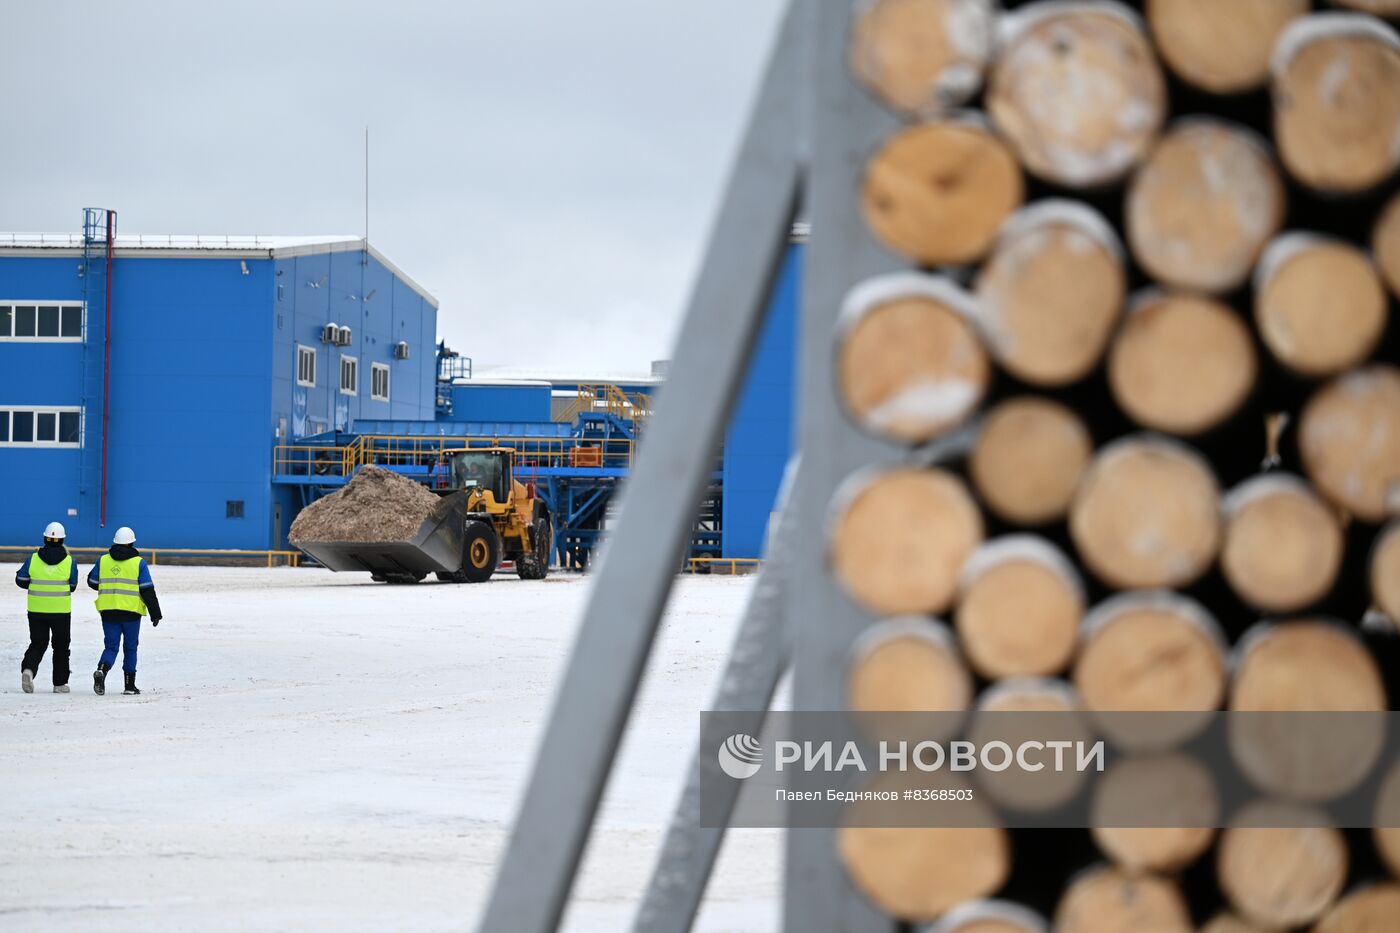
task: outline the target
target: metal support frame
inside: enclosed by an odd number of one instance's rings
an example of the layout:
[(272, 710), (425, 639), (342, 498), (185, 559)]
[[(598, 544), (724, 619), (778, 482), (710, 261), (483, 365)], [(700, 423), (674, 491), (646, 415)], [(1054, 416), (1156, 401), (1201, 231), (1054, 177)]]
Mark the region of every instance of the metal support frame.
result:
[(710, 477), (723, 432), (748, 364), (799, 205), (800, 4), (787, 11), (759, 96), (751, 115), (678, 339), (685, 352), (676, 359), (622, 499), (618, 526), (606, 549), (480, 929), (485, 933), (546, 933), (559, 925), (680, 560), (689, 542), (693, 514)]
[[(853, 8), (851, 0), (811, 0), (807, 4), (813, 59), (811, 156), (805, 184), (807, 212), (812, 232), (807, 248), (803, 280), (798, 435), (804, 463), (804, 481), (794, 504), (797, 516), (797, 546), (792, 560), (790, 613), (801, 634), (795, 641), (792, 706), (800, 710), (845, 710), (843, 686), (853, 640), (871, 621), (836, 584), (827, 561), (827, 519), (836, 489), (848, 475), (868, 465), (898, 461), (908, 454), (859, 431), (839, 407), (833, 362), (839, 310), (847, 291), (863, 278), (906, 266), (876, 243), (860, 216), (857, 199), (866, 158), (900, 123), (855, 84), (845, 66)], [(896, 923), (857, 893), (837, 857), (836, 829), (788, 829), (785, 860), (784, 929), (788, 931), (893, 931)]]
[[(798, 438), (803, 467), (775, 532), (775, 543), (740, 625), (713, 709), (754, 712), (756, 729), (791, 658), (794, 710), (844, 710), (842, 687), (852, 642), (871, 620), (837, 587), (827, 565), (826, 522), (831, 502), (844, 478), (866, 466), (909, 462), (909, 451), (862, 434), (837, 404), (832, 361), (839, 309), (848, 290), (867, 277), (908, 267), (876, 243), (860, 217), (856, 197), (866, 156), (900, 124), (854, 83), (844, 67), (853, 7), (851, 0), (791, 0), (679, 341), (680, 352), (625, 496), (621, 520), (595, 587), (483, 925), (482, 931), (546, 931), (557, 926), (628, 714), (695, 507), (748, 356), (799, 199), (804, 200), (811, 229), (802, 293)], [(839, 863), (834, 829), (789, 829), (786, 844), (783, 927), (789, 931), (892, 932), (898, 925), (857, 892)], [(708, 757), (697, 750), (634, 929), (640, 933), (680, 933), (692, 925), (725, 831), (699, 827), (699, 782)]]
[[(768, 558), (755, 582), (709, 710), (755, 713), (749, 734), (760, 734), (763, 719), (791, 655), (791, 631), (783, 609), (791, 591), (785, 579), (789, 571), (787, 557), (796, 545), (796, 518), (789, 504), (799, 479), (796, 457), (789, 464), (780, 499), (779, 515), (768, 548)], [(697, 746), (687, 771), (687, 779), (678, 801), (644, 899), (635, 920), (634, 933), (684, 933), (691, 928), (723, 840), (724, 829), (700, 826), (701, 773), (709, 773), (726, 795), (726, 818), (738, 796), (739, 784), (718, 778), (717, 758)]]

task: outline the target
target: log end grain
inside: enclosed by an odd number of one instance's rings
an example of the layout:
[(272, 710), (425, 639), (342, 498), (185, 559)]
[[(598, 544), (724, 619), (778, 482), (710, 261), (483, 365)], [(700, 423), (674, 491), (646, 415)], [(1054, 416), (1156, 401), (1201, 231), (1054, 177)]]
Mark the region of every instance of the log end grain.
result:
[(1381, 883), (1358, 890), (1344, 897), (1326, 913), (1313, 929), (1313, 933), (1376, 933), (1400, 926), (1400, 883)]
[(966, 710), (971, 702), (973, 687), (971, 676), (959, 655), (951, 635), (940, 624), (925, 620), (898, 620), (872, 630), (859, 644), (848, 675), (847, 688), (848, 707), (857, 712), (937, 712)]
[(1176, 434), (1195, 435), (1219, 424), (1239, 408), (1254, 385), (1257, 367), (1253, 344), (1248, 328), (1231, 309), (1211, 299), (1185, 294), (1153, 295), (1136, 306), (1115, 338), (1108, 360), (1109, 385), (1116, 401), (1130, 417), (1143, 426)]
[(1279, 805), (1265, 804), (1249, 806), (1238, 822), (1244, 825), (1231, 825), (1221, 835), (1216, 867), (1219, 884), (1234, 908), (1251, 921), (1273, 928), (1295, 927), (1319, 919), (1339, 895), (1346, 879), (1349, 860), (1345, 840), (1336, 829), (1296, 819)]
[(1393, 523), (1379, 535), (1373, 548), (1369, 569), (1369, 578), (1373, 599), (1377, 607), (1394, 621), (1400, 624), (1400, 523)]
[(1170, 873), (1184, 868), (1202, 856), (1215, 838), (1220, 806), (1219, 794), (1210, 772), (1196, 760), (1188, 756), (1170, 755), (1119, 759), (1096, 784), (1091, 812), (1091, 831), (1096, 844), (1116, 864), (1131, 873), (1157, 872)]
[(1172, 881), (1152, 876), (1134, 876), (1115, 868), (1101, 867), (1084, 872), (1071, 883), (1062, 896), (1055, 914), (1054, 922), (1057, 933), (1112, 933), (1116, 931), (1133, 931), (1137, 933), (1187, 933), (1193, 929), (1186, 903), (1177, 885)]
[(1035, 526), (1060, 518), (1066, 513), (1078, 482), (1092, 454), (1092, 439), (1075, 412), (1056, 402), (1032, 396), (1004, 400), (990, 411), (981, 427), (970, 456), (969, 472), (979, 494), (991, 510), (1008, 521)]
[(1048, 933), (1049, 928), (1046, 920), (1034, 911), (1022, 905), (1002, 900), (980, 900), (959, 905), (941, 917), (938, 922), (927, 928), (926, 933)]
[(1400, 195), (1396, 195), (1388, 203), (1379, 216), (1373, 232), (1372, 241), (1374, 258), (1381, 273), (1393, 294), (1400, 298)]
[(1393, 18), (1400, 18), (1400, 0), (1330, 0), (1333, 5), (1372, 14), (1377, 16)]
[(1184, 289), (1211, 292), (1227, 291), (1244, 283), (1263, 249), (1279, 228), (1285, 212), (1285, 190), (1266, 148), (1248, 131), (1220, 120), (1192, 120), (1178, 125), (1161, 140), (1130, 185), (1125, 206), (1127, 237), (1135, 259), (1155, 280)]
[(1045, 14), (1033, 9), (1025, 13), (994, 67), (988, 93), (988, 112), (1013, 145), (1023, 164), (1035, 175), (1068, 187), (1094, 187), (1116, 181), (1142, 160), (1157, 135), (1166, 113), (1165, 82), (1154, 54), (1138, 22), (1106, 8), (1085, 6), (1063, 7)]
[(1335, 15), (1330, 17), (1310, 16), (1293, 22), (1281, 36), (1274, 55), (1272, 88), (1275, 135), (1282, 160), (1289, 172), (1303, 184), (1326, 192), (1365, 192), (1387, 178), (1400, 163), (1400, 57), (1400, 43), (1391, 31), (1387, 37), (1379, 21)]
[(1289, 22), (1307, 13), (1310, 8), (1308, 0), (1232, 0), (1228, 4), (1216, 0), (1148, 0), (1147, 15), (1156, 44), (1168, 66), (1185, 81), (1210, 92), (1221, 94), (1237, 93), (1263, 86), (1268, 81), (1270, 57), (1276, 39)]
[(1000, 225), (1022, 202), (1025, 187), (1019, 166), (1007, 146), (988, 130), (968, 121), (929, 122), (905, 129), (889, 139), (868, 163), (860, 194), (862, 212), (872, 232), (885, 246), (926, 266), (971, 262), (981, 258), (990, 248)]
[(1392, 767), (1383, 779), (1377, 794), (1375, 810), (1373, 836), (1377, 852), (1393, 876), (1400, 878), (1400, 764)]
[(971, 323), (959, 309), (930, 295), (905, 294), (887, 298), (847, 322), (838, 348), (838, 391), (848, 412), (860, 426), (879, 436), (912, 443), (926, 442), (962, 422), (980, 404), (991, 378), (991, 364)]
[(1257, 925), (1235, 914), (1226, 912), (1218, 914), (1214, 917), (1201, 928), (1201, 933), (1275, 933), (1273, 929)]
[(829, 541), (830, 560), (838, 581), (857, 602), (875, 615), (939, 614), (951, 606), (962, 565), (984, 537), (981, 515), (961, 479), (943, 470), (898, 469), (856, 478), (838, 496)]
[(1220, 566), (1232, 589), (1246, 602), (1269, 613), (1301, 610), (1325, 596), (1337, 578), (1344, 551), (1343, 530), (1335, 512), (1298, 479), (1274, 474), (1254, 478), (1233, 490), (1225, 499), (1226, 526)]
[(1116, 241), (1097, 234), (1098, 225), (1108, 226), (1095, 214), (1085, 223), (1069, 212), (1052, 210), (1057, 202), (1040, 202), (1009, 220), (977, 280), (978, 307), (993, 351), (1007, 371), (1035, 385), (1062, 386), (1084, 377), (1098, 363), (1121, 314), (1127, 281)]
[(964, 573), (954, 625), (972, 667), (990, 679), (1052, 675), (1065, 669), (1074, 653), (1084, 606), (1083, 588), (1069, 561), (1048, 542), (1027, 536), (1014, 536), (987, 543), (968, 560)]
[(1383, 711), (1388, 706), (1379, 668), (1362, 642), (1339, 625), (1313, 620), (1301, 620), (1253, 629), (1241, 643), (1236, 672), (1231, 686), (1229, 706), (1230, 711)]
[(1123, 589), (1173, 587), (1189, 583), (1206, 571), (1217, 553), (1222, 529), (1218, 509), (1219, 489), (1209, 468), (1190, 448), (1158, 439), (1134, 437), (1106, 446), (1088, 468), (1077, 490), (1070, 511), (1070, 532), (1079, 554), (1095, 575), (1110, 585)]
[(845, 825), (838, 832), (838, 855), (854, 883), (873, 903), (896, 917), (914, 921), (935, 919), (960, 903), (990, 895), (1003, 884), (1010, 871), (1011, 853), (1005, 831), (996, 827), (885, 827)]
[(918, 117), (933, 115), (965, 103), (980, 90), (982, 78), (993, 53), (995, 34), (995, 12), (992, 0), (873, 0), (861, 11), (854, 24), (849, 55), (851, 72), (879, 99), (898, 112)]
[[(1033, 678), (1001, 680), (980, 695), (968, 737), (981, 748), (993, 741), (1001, 741), (1014, 749), (1029, 741), (1093, 742), (1094, 734), (1080, 711), (1078, 700), (1069, 684), (1058, 680)], [(980, 790), (991, 800), (1023, 812), (1046, 812), (1064, 806), (1078, 794), (1087, 777), (1087, 773), (1069, 768), (1059, 771), (1045, 770), (1033, 773), (1014, 768), (1001, 771), (979, 770), (976, 776)]]
[(1223, 637), (1214, 619), (1198, 603), (1171, 593), (1133, 593), (1113, 597), (1096, 607), (1086, 620), (1081, 647), (1073, 671), (1073, 682), (1086, 710), (1097, 712), (1201, 712), (1201, 716), (1147, 717), (1099, 717), (1100, 729), (1121, 747), (1139, 749), (1169, 748), (1190, 737), (1207, 723), (1210, 711), (1218, 710), (1226, 691), (1227, 669)]
[(1306, 474), (1328, 499), (1357, 517), (1370, 522), (1381, 522), (1388, 516), (1400, 513), (1400, 369), (1386, 365), (1374, 365), (1346, 373), (1317, 392), (1306, 406), (1299, 427), (1299, 447)]
[(1287, 236), (1266, 252), (1256, 286), (1254, 314), (1263, 341), (1275, 357), (1287, 367), (1305, 376), (1334, 375), (1365, 360), (1377, 346), (1387, 323), (1387, 296), (1375, 267), (1366, 253), (1345, 243), (1316, 239), (1301, 241)]

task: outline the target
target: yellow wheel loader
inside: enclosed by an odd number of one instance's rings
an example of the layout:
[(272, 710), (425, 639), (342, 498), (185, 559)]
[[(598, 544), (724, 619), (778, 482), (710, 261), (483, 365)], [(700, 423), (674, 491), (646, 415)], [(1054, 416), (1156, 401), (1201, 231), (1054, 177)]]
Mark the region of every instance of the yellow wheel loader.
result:
[(514, 449), (497, 447), (445, 451), (437, 469), (438, 483), (433, 491), (444, 497), (408, 540), (363, 542), (315, 541), (298, 542), (300, 548), (332, 571), (367, 571), (376, 582), (415, 583), (434, 572), (439, 580), (457, 583), (484, 582), (491, 577), (503, 559), (511, 560), (520, 579), (541, 580), (548, 574), (552, 545), (552, 526), (548, 507), (532, 488), (514, 478)]
[(543, 579), (548, 573), (552, 543), (552, 528), (547, 507), (534, 490), (514, 478), (514, 450), (507, 448), (449, 450), (443, 456), (448, 488), (452, 495), (465, 496), (462, 560), (459, 570), (437, 571), (438, 579), (453, 582), (483, 582), (491, 576), (503, 557), (514, 562), (517, 574), (522, 579)]

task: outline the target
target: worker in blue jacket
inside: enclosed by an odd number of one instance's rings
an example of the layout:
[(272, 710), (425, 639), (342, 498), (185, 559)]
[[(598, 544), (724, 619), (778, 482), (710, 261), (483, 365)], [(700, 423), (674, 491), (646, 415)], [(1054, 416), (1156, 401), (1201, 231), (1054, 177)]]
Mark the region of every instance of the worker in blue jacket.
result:
[(53, 689), (55, 693), (69, 693), (72, 593), (77, 589), (78, 575), (77, 565), (65, 547), (66, 531), (60, 523), (49, 523), (44, 532), (42, 547), (28, 557), (16, 573), (16, 585), (28, 591), (27, 602), (30, 642), (21, 662), (22, 675), (21, 683), (24, 693), (32, 693), (34, 677), (51, 639), (53, 648), (52, 667)]
[(104, 649), (94, 676), (94, 693), (105, 695), (105, 676), (115, 662), (119, 647), (122, 651), (125, 680), (124, 695), (140, 694), (135, 681), (141, 619), (149, 613), (154, 627), (159, 625), (162, 614), (149, 568), (135, 547), (136, 536), (130, 527), (121, 527), (116, 531), (110, 551), (101, 557), (87, 577), (89, 587), (98, 591), (96, 605), (101, 616), (104, 632)]

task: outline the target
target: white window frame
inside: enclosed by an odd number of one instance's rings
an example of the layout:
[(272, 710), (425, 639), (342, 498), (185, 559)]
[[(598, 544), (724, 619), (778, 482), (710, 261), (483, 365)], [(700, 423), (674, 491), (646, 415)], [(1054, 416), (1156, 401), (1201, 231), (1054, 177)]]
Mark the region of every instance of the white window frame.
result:
[[(296, 385), (313, 389), (316, 385), (317, 350), (313, 347), (296, 344), (296, 367), (295, 371)], [(311, 380), (305, 380), (302, 376), (302, 359), (305, 354), (309, 354), (311, 361)]]
[[(354, 396), (358, 394), (358, 358), (342, 354), (340, 358), (340, 394)], [(352, 368), (351, 388), (346, 388), (346, 366), (348, 362)]]
[[(83, 343), (87, 330), (87, 322), (84, 301), (41, 299), (0, 299), (0, 307), (7, 307), (11, 308), (9, 333), (0, 332), (0, 342), (29, 343)], [(60, 308), (60, 336), (37, 336), (37, 310), (39, 306)], [(32, 306), (36, 308), (36, 336), (14, 337), (15, 308), (19, 306)], [(78, 336), (62, 336), (62, 317), (64, 308), (78, 308), (80, 316), (80, 327)]]
[[(4, 419), (6, 427), (5, 440), (0, 441), (0, 448), (10, 448), (77, 449), (82, 447), (85, 433), (85, 421), (82, 406), (58, 406), (14, 404), (2, 404), (0, 408), (0, 419)], [(35, 415), (34, 432), (37, 439), (37, 419), (40, 414), (56, 414), (55, 440), (51, 441), (14, 441), (12, 418), (13, 412), (26, 412)], [(79, 438), (77, 442), (64, 442), (57, 439), (60, 434), (59, 416), (66, 413), (77, 413), (79, 420)]]
[[(391, 385), (391, 367), (387, 364), (375, 362), (371, 364), (371, 399), (377, 401), (390, 401)], [(382, 372), (383, 378), (383, 393), (377, 392), (377, 378)]]

